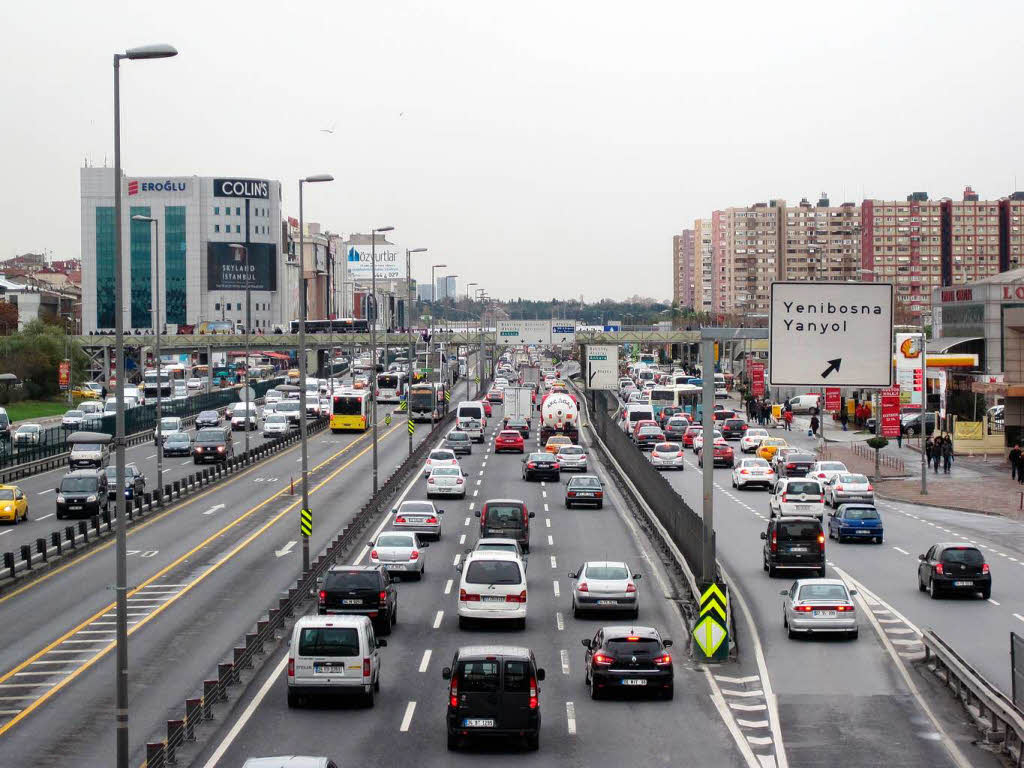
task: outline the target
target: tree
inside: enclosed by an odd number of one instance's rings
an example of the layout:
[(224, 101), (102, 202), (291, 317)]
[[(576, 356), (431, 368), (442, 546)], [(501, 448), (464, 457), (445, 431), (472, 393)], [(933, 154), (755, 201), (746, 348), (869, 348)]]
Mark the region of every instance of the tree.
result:
[[(68, 340), (63, 328), (45, 323), (40, 320), (32, 320), (22, 331), (0, 338), (0, 372), (14, 373), (23, 383), (26, 394), (31, 398), (48, 398), (59, 393), (58, 367), (68, 351)], [(73, 384), (83, 379), (88, 360), (77, 344), (71, 343), (72, 372), (71, 380)]]
[(0, 334), (7, 335), (17, 332), (19, 315), (17, 305), (8, 301), (0, 301)]

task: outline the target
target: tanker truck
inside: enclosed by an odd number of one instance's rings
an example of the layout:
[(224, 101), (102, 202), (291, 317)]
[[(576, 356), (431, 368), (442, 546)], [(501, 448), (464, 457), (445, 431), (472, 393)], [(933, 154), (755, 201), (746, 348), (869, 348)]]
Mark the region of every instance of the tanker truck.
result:
[(569, 437), (573, 443), (578, 443), (579, 439), (578, 429), (579, 413), (576, 398), (566, 392), (550, 392), (542, 400), (540, 406), (541, 422), (540, 437), (541, 443), (545, 444), (550, 437), (557, 434), (562, 434)]

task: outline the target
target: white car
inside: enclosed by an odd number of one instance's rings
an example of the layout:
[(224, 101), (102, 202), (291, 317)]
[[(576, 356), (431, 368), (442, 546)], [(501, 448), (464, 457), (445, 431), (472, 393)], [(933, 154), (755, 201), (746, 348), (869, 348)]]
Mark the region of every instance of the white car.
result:
[(192, 377), (186, 381), (186, 388), (189, 390), (199, 390), (202, 386), (202, 380), (196, 377)]
[(740, 440), (739, 446), (742, 453), (754, 453), (757, 449), (763, 439), (769, 437), (768, 430), (761, 428), (755, 428), (751, 427), (746, 430)]
[(61, 422), (61, 426), (66, 429), (77, 429), (81, 427), (83, 419), (85, 415), (83, 411), (75, 409), (66, 411), (63, 416)]
[(378, 535), (377, 540), (368, 542), (371, 549), (369, 559), (371, 565), (378, 565), (391, 574), (398, 573), (408, 573), (422, 579), (425, 569), (425, 554), (421, 551), (429, 546), (428, 542), (421, 542), (419, 534), (412, 532), (387, 531)]
[(649, 460), (654, 467), (658, 469), (675, 469), (683, 472), (685, 466), (683, 447), (680, 443), (674, 442), (661, 442), (654, 446), (649, 456)]
[(248, 418), (246, 418), (246, 404), (243, 402), (234, 405), (231, 411), (230, 425), (232, 430), (240, 429), (247, 430), (255, 430), (259, 428), (258, 419), (258, 410), (255, 403), (249, 402)]
[(287, 416), (283, 414), (272, 413), (265, 417), (263, 427), (262, 434), (264, 438), (287, 436), (292, 430), (291, 424)]
[(736, 462), (732, 471), (732, 487), (742, 490), (752, 485), (763, 485), (769, 490), (774, 486), (777, 479), (777, 475), (768, 462), (761, 458), (743, 458)]
[(807, 474), (806, 477), (818, 480), (824, 487), (835, 475), (848, 474), (849, 471), (844, 463), (836, 461), (819, 461), (812, 465)]
[(824, 520), (824, 493), (821, 484), (816, 480), (801, 478), (782, 478), (777, 481), (769, 503), (771, 517), (788, 516), (812, 516)]
[(425, 462), (423, 470), (423, 475), (424, 479), (428, 478), (433, 468), (439, 466), (452, 466), (456, 467), (460, 466), (454, 451), (447, 449), (435, 449), (430, 452)]
[(284, 395), (279, 391), (275, 389), (269, 389), (264, 396), (264, 400), (266, 404), (276, 403), (284, 399)]
[(298, 707), (305, 693), (348, 692), (360, 694), (367, 705), (372, 706), (375, 692), (379, 686), (381, 662), (379, 648), (387, 645), (386, 639), (376, 639), (369, 617), (358, 615), (316, 615), (300, 617), (293, 627), (288, 656), (287, 701), (289, 707)]
[[(703, 430), (694, 436), (693, 441), (693, 450), (696, 455), (703, 449)], [(722, 434), (717, 428), (714, 432), (714, 440), (724, 439)]]
[(431, 498), (435, 496), (453, 496), (464, 499), (466, 495), (466, 484), (464, 474), (460, 467), (444, 466), (437, 466), (432, 469), (427, 479), (427, 497)]
[(457, 614), (460, 628), (464, 628), (473, 620), (514, 620), (520, 628), (525, 629), (527, 614), (527, 585), (525, 569), (521, 560), (511, 552), (483, 551), (470, 554), (455, 568), (462, 573), (459, 585)]
[[(170, 434), (185, 431), (181, 417), (162, 417), (159, 424), (162, 441), (165, 442)], [(156, 440), (156, 430), (154, 430), (154, 443)]]

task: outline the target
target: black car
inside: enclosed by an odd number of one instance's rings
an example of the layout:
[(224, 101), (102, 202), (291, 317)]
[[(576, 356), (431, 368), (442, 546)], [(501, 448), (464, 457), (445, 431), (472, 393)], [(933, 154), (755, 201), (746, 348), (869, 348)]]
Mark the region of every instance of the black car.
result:
[(524, 419), (508, 419), (505, 423), (505, 428), (511, 430), (515, 430), (519, 432), (524, 439), (528, 439), (530, 434), (530, 424), (528, 420)]
[[(146, 478), (135, 463), (127, 463), (125, 467), (125, 475), (124, 486), (126, 499), (132, 499), (140, 496), (145, 492)], [(105, 469), (108, 487), (108, 497), (112, 500), (116, 499), (116, 485), (117, 471), (115, 465), (108, 465)]]
[(207, 410), (199, 413), (196, 417), (195, 424), (198, 430), (204, 427), (216, 427), (221, 425), (221, 417), (218, 411), (214, 410)]
[(185, 432), (176, 432), (167, 436), (164, 443), (163, 450), (164, 457), (175, 456), (188, 456), (192, 455), (192, 440), (190, 435)]
[[(902, 428), (906, 435), (913, 436), (919, 435), (921, 431), (922, 413), (915, 413), (911, 415), (902, 417)], [(925, 420), (926, 434), (929, 435), (933, 434), (936, 424), (936, 414), (933, 410), (924, 414)]]
[(193, 450), (193, 459), (195, 465), (209, 461), (218, 462), (226, 462), (234, 453), (234, 443), (229, 427), (201, 428), (196, 435)]
[(636, 691), (655, 692), (665, 699), (672, 699), (674, 688), (674, 675), (672, 659), (668, 650), (672, 645), (672, 639), (662, 639), (657, 629), (630, 625), (600, 627), (592, 639), (583, 639), (582, 644), (587, 648), (585, 662), (585, 684), (589, 687), (591, 699), (598, 699), (611, 692), (632, 690)]
[(661, 429), (655, 426), (642, 426), (638, 431), (635, 438), (635, 442), (638, 448), (642, 451), (650, 451), (657, 444), (665, 441), (665, 436)]
[(745, 420), (741, 418), (730, 418), (725, 420), (719, 427), (723, 437), (726, 439), (738, 439), (742, 437), (748, 426)]
[(539, 698), (540, 684), (545, 678), (545, 669), (537, 667), (533, 651), (527, 648), (497, 645), (479, 645), (457, 649), (450, 667), (442, 669), (442, 678), (449, 682), (447, 716), (447, 745), (449, 750), (457, 750), (464, 740), (478, 737), (523, 738), (528, 750), (538, 750), (541, 721)]
[(811, 468), (817, 459), (814, 455), (800, 452), (794, 452), (786, 454), (784, 460), (778, 461), (778, 474), (780, 478), (806, 477)]
[(65, 475), (56, 489), (56, 519), (63, 519), (67, 517), (91, 517), (110, 510), (107, 475), (103, 469), (77, 469)]
[(380, 635), (388, 635), (397, 618), (397, 591), (387, 572), (379, 565), (367, 566), (333, 566), (324, 577), (318, 593), (318, 614), (366, 615), (370, 618), (376, 633)]
[(761, 532), (760, 537), (764, 541), (763, 550), (763, 568), (772, 578), (781, 570), (814, 570), (821, 577), (826, 577), (825, 548), (825, 538), (821, 523), (817, 518), (802, 516), (770, 517), (766, 532)]
[(566, 486), (565, 503), (566, 508), (571, 508), (575, 505), (593, 505), (599, 508), (603, 508), (603, 487), (599, 478), (594, 475), (580, 475), (570, 479)]
[(989, 566), (980, 550), (976, 546), (958, 543), (934, 544), (925, 554), (919, 555), (918, 578), (918, 588), (922, 591), (927, 591), (934, 600), (945, 593), (957, 593), (980, 594), (983, 599), (990, 599), (992, 580)]
[(560, 477), (560, 466), (555, 455), (545, 452), (537, 452), (526, 455), (523, 459), (522, 476), (524, 480), (547, 479), (558, 481)]

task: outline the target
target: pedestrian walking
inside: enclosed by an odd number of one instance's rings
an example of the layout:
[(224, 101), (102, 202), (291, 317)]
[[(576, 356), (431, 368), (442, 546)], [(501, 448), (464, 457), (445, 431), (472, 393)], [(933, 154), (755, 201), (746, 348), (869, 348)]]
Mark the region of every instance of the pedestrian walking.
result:
[(943, 440), (942, 457), (944, 474), (950, 474), (953, 452), (952, 440), (948, 437)]
[(811, 416), (810, 423), (810, 430), (812, 436), (817, 436), (820, 423), (816, 414)]
[(842, 431), (847, 431), (848, 419), (848, 414), (845, 408), (841, 408), (840, 413), (839, 420), (842, 427)]
[(1017, 479), (1017, 466), (1021, 456), (1021, 449), (1019, 444), (1015, 444), (1009, 453), (1008, 459), (1010, 466), (1011, 479)]
[(791, 409), (786, 409), (783, 414), (783, 419), (784, 427), (786, 431), (791, 431), (792, 425), (793, 414)]
[(1022, 449), (1020, 454), (1017, 459), (1016, 465), (1016, 469), (1017, 479), (1020, 484), (1024, 485), (1024, 449)]
[[(924, 448), (926, 459), (926, 463), (930, 465), (932, 461), (932, 457), (935, 446), (933, 439), (930, 437), (926, 440)], [(901, 430), (902, 428), (902, 422), (901, 424)]]
[(902, 448), (902, 442), (904, 430), (902, 423), (899, 424), (899, 429), (897, 437), (897, 443), (899, 448)]

